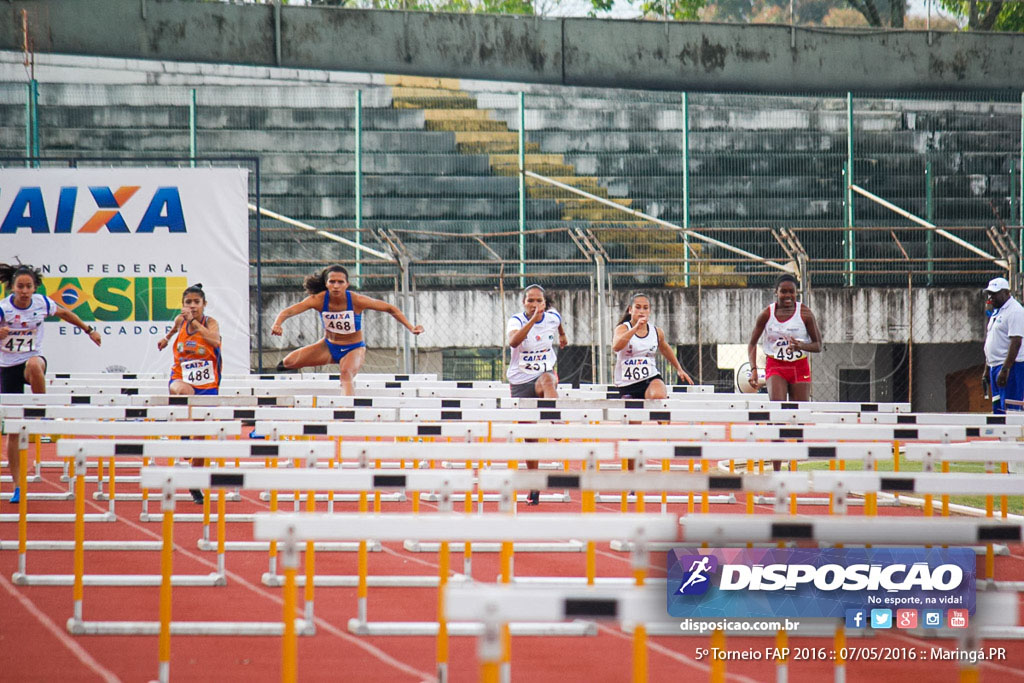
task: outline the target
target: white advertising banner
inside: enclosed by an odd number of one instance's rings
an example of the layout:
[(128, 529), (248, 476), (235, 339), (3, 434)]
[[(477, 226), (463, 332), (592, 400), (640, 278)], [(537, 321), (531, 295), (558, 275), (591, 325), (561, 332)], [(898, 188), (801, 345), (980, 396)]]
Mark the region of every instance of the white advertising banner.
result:
[(88, 169), (0, 169), (0, 262), (30, 264), (42, 270), (43, 292), (100, 331), (103, 345), (97, 348), (81, 330), (54, 317), (46, 322), (44, 349), (50, 372), (171, 372), (172, 349), (157, 350), (157, 343), (170, 329), (181, 308), (184, 288), (201, 282), (207, 298), (206, 314), (219, 321), (224, 373), (247, 373), (250, 365), (249, 344), (248, 171), (244, 169), (92, 168)]

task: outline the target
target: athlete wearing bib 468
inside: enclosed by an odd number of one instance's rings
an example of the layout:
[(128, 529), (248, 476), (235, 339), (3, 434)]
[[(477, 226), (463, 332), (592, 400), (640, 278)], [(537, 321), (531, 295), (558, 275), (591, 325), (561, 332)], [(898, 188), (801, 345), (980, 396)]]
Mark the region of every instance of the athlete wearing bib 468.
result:
[[(84, 331), (98, 347), (102, 340), (99, 332), (85, 323), (74, 313), (37, 291), (42, 284), (42, 278), (39, 270), (29, 265), (16, 265), (0, 264), (0, 282), (5, 284), (9, 295), (0, 300), (0, 393), (24, 393), (25, 384), (29, 384), (33, 393), (40, 394), (46, 391), (45, 371), (48, 363), (42, 353), (45, 318), (53, 316)], [(21, 482), (19, 476), (20, 454), (18, 447), (18, 435), (10, 434), (7, 439), (7, 458), (15, 486), (11, 502), (20, 502)]]
[(387, 312), (414, 335), (423, 333), (422, 325), (412, 325), (398, 308), (390, 303), (349, 291), (348, 271), (340, 265), (332, 265), (317, 274), (307, 277), (303, 285), (310, 296), (279, 313), (271, 329), (273, 335), (282, 336), (282, 325), (285, 320), (304, 311), (313, 310), (318, 312), (325, 331), (324, 339), (293, 351), (284, 358), (278, 369), (294, 369), (325, 365), (333, 361), (338, 363), (343, 395), (354, 395), (353, 381), (365, 358), (365, 343), (362, 329), (362, 311), (369, 310)]
[(757, 319), (748, 346), (748, 358), (750, 362), (750, 384), (757, 387), (757, 345), (763, 334), (764, 339), (762, 347), (766, 357), (765, 375), (770, 401), (806, 401), (810, 399), (811, 374), (807, 354), (821, 351), (821, 336), (814, 315), (808, 308), (797, 301), (797, 278), (785, 273), (777, 281), (775, 292), (777, 301), (764, 309)]
[(667, 398), (667, 386), (661, 377), (656, 362), (659, 351), (673, 365), (679, 378), (689, 384), (693, 383), (692, 379), (683, 369), (670, 345), (666, 341), (663, 331), (649, 324), (651, 308), (649, 298), (643, 294), (634, 294), (628, 308), (614, 331), (611, 350), (616, 353), (615, 384), (622, 398), (655, 399)]

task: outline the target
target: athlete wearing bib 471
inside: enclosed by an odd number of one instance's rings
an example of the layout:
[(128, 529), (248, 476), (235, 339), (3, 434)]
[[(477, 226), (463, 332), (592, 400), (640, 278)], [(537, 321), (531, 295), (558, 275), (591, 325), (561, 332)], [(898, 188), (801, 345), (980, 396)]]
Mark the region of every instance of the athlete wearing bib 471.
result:
[(670, 345), (666, 342), (663, 331), (649, 324), (651, 306), (649, 299), (645, 294), (634, 294), (628, 308), (614, 331), (612, 350), (616, 354), (615, 375), (615, 384), (622, 398), (663, 399), (667, 397), (667, 386), (661, 377), (656, 362), (659, 351), (672, 364), (681, 380), (693, 384), (692, 379), (683, 369)]
[(283, 335), (282, 325), (285, 320), (306, 310), (314, 310), (319, 313), (325, 334), (322, 340), (289, 353), (282, 362), (278, 369), (296, 369), (327, 364), (332, 361), (338, 363), (342, 393), (346, 395), (354, 395), (353, 381), (365, 357), (365, 344), (362, 328), (362, 311), (369, 310), (387, 312), (416, 336), (424, 331), (421, 325), (412, 325), (398, 308), (389, 303), (349, 291), (348, 271), (340, 265), (332, 265), (317, 274), (306, 278), (304, 286), (309, 295), (303, 301), (288, 307), (279, 313), (271, 329), (272, 335)]
[(814, 315), (808, 308), (797, 301), (797, 282), (795, 276), (784, 274), (778, 278), (775, 292), (777, 301), (764, 309), (757, 319), (748, 346), (748, 358), (750, 362), (750, 384), (757, 387), (757, 347), (763, 333), (764, 339), (762, 347), (766, 357), (765, 374), (770, 401), (806, 401), (810, 399), (811, 374), (807, 354), (821, 351), (821, 336)]
[[(9, 295), (0, 300), (0, 393), (24, 393), (25, 384), (30, 385), (33, 394), (45, 393), (46, 387), (45, 374), (47, 363), (42, 351), (45, 318), (54, 316), (84, 331), (98, 347), (102, 340), (99, 332), (85, 323), (74, 313), (37, 291), (42, 284), (41, 272), (33, 266), (0, 264), (0, 281), (6, 285)], [(15, 487), (10, 502), (17, 503), (21, 500), (20, 455), (18, 448), (18, 435), (10, 434), (7, 439), (7, 456)]]

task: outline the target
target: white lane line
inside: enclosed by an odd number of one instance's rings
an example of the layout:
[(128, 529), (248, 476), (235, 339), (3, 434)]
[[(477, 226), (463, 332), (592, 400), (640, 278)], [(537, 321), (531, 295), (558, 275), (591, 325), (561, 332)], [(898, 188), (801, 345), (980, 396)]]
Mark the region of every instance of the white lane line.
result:
[[(5, 591), (16, 599), (22, 606), (29, 613), (84, 665), (98, 675), (108, 683), (120, 683), (120, 679), (96, 660), (72, 638), (68, 634), (65, 629), (58, 626), (28, 598), (20, 593), (7, 579), (0, 575), (0, 585)], [(13, 623), (13, 619), (8, 622)]]
[[(328, 622), (319, 617), (314, 617), (317, 626), (365, 651), (389, 666), (415, 677), (419, 681), (437, 681), (434, 674), (421, 671), (396, 659), (382, 650), (358, 638), (338, 629)], [(276, 595), (250, 582), (243, 577), (225, 569), (225, 575), (235, 582), (256, 594), (266, 598), (283, 607), (283, 598)], [(178, 553), (212, 569), (217, 570), (217, 565), (175, 543), (173, 547)], [(160, 535), (118, 514), (117, 519), (130, 527), (155, 540), (162, 540)], [(87, 498), (86, 503), (101, 512), (106, 512), (107, 508), (99, 505)], [(59, 486), (48, 480), (44, 480), (49, 485), (62, 491), (66, 488)], [(301, 617), (298, 606), (295, 613)]]

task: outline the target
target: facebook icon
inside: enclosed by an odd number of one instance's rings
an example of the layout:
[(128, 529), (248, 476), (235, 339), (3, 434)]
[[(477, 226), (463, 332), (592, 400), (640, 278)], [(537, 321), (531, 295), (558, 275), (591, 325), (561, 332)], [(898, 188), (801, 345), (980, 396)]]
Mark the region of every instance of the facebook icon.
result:
[(847, 609), (846, 612), (845, 624), (846, 628), (855, 629), (862, 629), (867, 627), (867, 613), (865, 609)]

